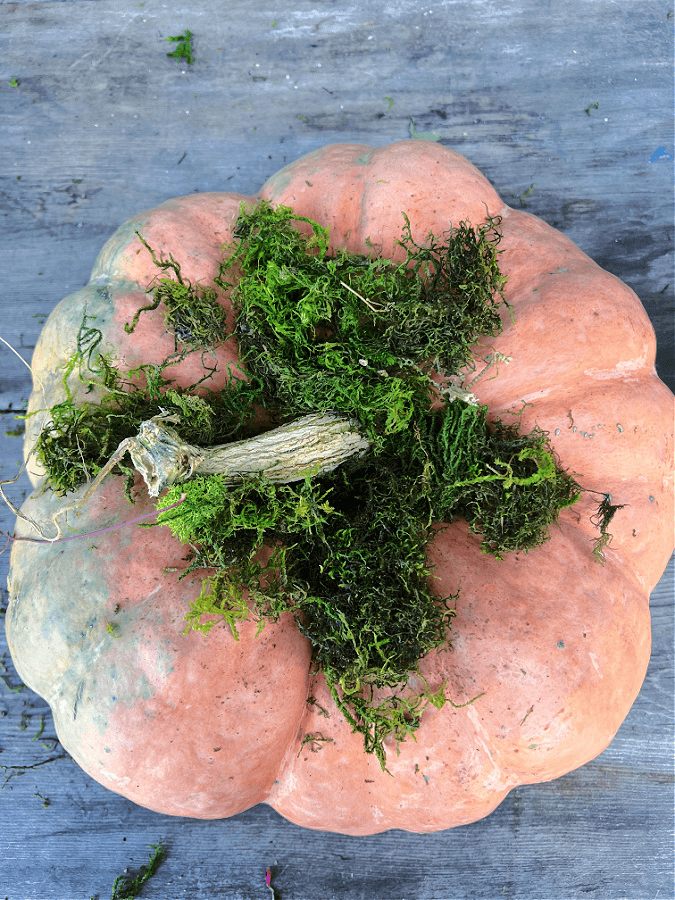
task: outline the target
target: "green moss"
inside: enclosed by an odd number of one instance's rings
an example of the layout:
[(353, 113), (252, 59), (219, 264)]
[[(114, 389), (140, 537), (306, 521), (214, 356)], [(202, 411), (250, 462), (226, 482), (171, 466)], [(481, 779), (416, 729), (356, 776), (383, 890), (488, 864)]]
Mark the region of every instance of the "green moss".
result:
[[(146, 365), (120, 373), (110, 358), (98, 353), (87, 360), (81, 354), (68, 362), (67, 371), (73, 371), (76, 364), (85, 363), (80, 375), (86, 390), (95, 393), (97, 400), (75, 405), (71, 397), (50, 408), (50, 421), (41, 431), (36, 443), (36, 457), (49, 475), (50, 486), (59, 494), (66, 494), (95, 477), (114, 452), (121, 441), (136, 434), (140, 423), (164, 411), (178, 414), (181, 423), (178, 429), (183, 440), (191, 443), (212, 445), (250, 437), (253, 432), (249, 423), (254, 413), (257, 390), (242, 380), (231, 376), (228, 389), (217, 393), (206, 391), (208, 400), (192, 394), (196, 384), (184, 389), (176, 386), (165, 374), (162, 366)], [(134, 480), (134, 470), (121, 460), (113, 471), (126, 477), (128, 492)]]
[[(425, 552), (440, 523), (463, 518), (480, 537), (483, 551), (500, 556), (514, 550), (529, 550), (545, 542), (560, 510), (576, 501), (581, 489), (560, 467), (542, 430), (520, 435), (518, 420), (489, 422), (486, 409), (459, 397), (435, 412), (432, 403), (444, 395), (440, 384), (457, 382), (460, 370), (474, 367), (472, 349), (478, 338), (500, 333), (504, 278), (498, 268), (499, 219), (490, 219), (476, 229), (465, 223), (417, 245), (404, 218), (400, 244), (405, 259), (399, 264), (370, 255), (329, 252), (328, 231), (289, 209), (262, 204), (238, 217), (233, 243), (215, 281), (219, 289), (231, 290), (236, 316), (235, 334), (248, 381), (234, 379), (220, 392), (180, 390), (164, 377), (165, 364), (122, 373), (99, 352), (100, 334), (85, 317), (76, 354), (65, 375), (75, 372), (101, 399), (77, 408), (69, 398), (52, 410), (52, 422), (38, 441), (38, 455), (56, 490), (64, 493), (97, 473), (121, 441), (161, 409), (177, 413), (181, 438), (198, 446), (213, 446), (248, 436), (253, 412), (265, 408), (272, 419), (287, 420), (306, 413), (333, 411), (357, 421), (371, 449), (327, 475), (281, 486), (257, 475), (229, 488), (220, 476), (199, 477), (170, 489), (161, 506), (185, 501), (158, 516), (189, 548), (189, 570), (203, 575), (203, 590), (186, 616), (188, 627), (206, 632), (219, 623), (229, 626), (236, 638), (239, 623), (252, 615), (260, 626), (290, 612), (312, 645), (314, 666), (324, 674), (336, 704), (385, 768), (384, 740), (402, 740), (416, 729), (425, 706), (445, 704), (445, 690), (410, 689), (411, 674), (422, 684), (418, 661), (432, 650), (449, 649), (455, 596), (437, 597)], [(199, 297), (215, 298), (184, 280), (174, 259), (160, 260), (143, 240), (158, 268), (174, 275), (156, 284), (154, 301), (133, 319), (164, 306), (203, 318)], [(211, 326), (201, 333), (199, 347), (220, 342), (226, 335)]]
[(167, 53), (167, 57), (171, 57), (185, 60), (190, 65), (194, 60), (191, 42), (192, 34), (188, 29), (183, 34), (166, 37), (166, 40), (172, 42), (178, 42), (178, 45), (174, 51)]
[(131, 323), (125, 323), (125, 332), (133, 333), (142, 312), (153, 311), (163, 302), (165, 307), (167, 330), (174, 335), (177, 351), (180, 344), (188, 345), (192, 348), (207, 348), (215, 346), (227, 338), (226, 310), (218, 301), (218, 291), (185, 281), (181, 273), (181, 266), (170, 253), (168, 261), (157, 257), (154, 251), (140, 234), (136, 232), (139, 239), (151, 255), (154, 264), (166, 273), (173, 272), (173, 277), (156, 278), (152, 293), (152, 302), (140, 308), (135, 314)]
[[(406, 218), (400, 243), (406, 258), (398, 265), (378, 258), (328, 252), (328, 231), (282, 206), (274, 210), (263, 203), (237, 221), (235, 250), (223, 265), (217, 283), (231, 290), (237, 313), (236, 336), (247, 370), (262, 384), (268, 403), (287, 413), (335, 410), (359, 419), (370, 440), (378, 442), (382, 435), (407, 429), (415, 416), (426, 410), (437, 389), (429, 376), (435, 372), (454, 374), (472, 362), (471, 347), (480, 336), (495, 336), (501, 329), (499, 310), (503, 280), (497, 265), (498, 219), (491, 219), (477, 230), (463, 222), (441, 242), (430, 235), (422, 247), (413, 241)], [(309, 238), (294, 228), (296, 221), (312, 228)], [(233, 270), (237, 280), (228, 280)]]
[(488, 424), (486, 407), (473, 406), (457, 400), (442, 411), (424, 417), (418, 422), (416, 432), (404, 434), (391, 443), (389, 452), (398, 458), (402, 473), (411, 472), (424, 487), (419, 513), (429, 521), (452, 521), (457, 518), (465, 519), (475, 532), (483, 536), (482, 549), (500, 557), (503, 553), (519, 549), (532, 549), (548, 539), (550, 527), (562, 509), (575, 503), (581, 492), (574, 479), (562, 470), (549, 445), (546, 433), (538, 429), (526, 435), (519, 434), (518, 417), (509, 425), (500, 420)]
[(118, 876), (113, 885), (111, 900), (135, 900), (138, 896), (141, 888), (156, 872), (164, 857), (165, 851), (161, 843), (157, 845), (151, 845), (148, 865), (141, 868), (139, 872)]

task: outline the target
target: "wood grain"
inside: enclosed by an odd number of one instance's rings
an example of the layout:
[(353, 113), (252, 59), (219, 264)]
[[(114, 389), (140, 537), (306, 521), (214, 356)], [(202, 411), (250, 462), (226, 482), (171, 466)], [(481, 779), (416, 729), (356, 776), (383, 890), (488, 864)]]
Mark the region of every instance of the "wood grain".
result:
[[(48, 0), (0, 3), (0, 253), (2, 277), (0, 333), (27, 361), (45, 316), (65, 296), (86, 283), (97, 252), (121, 222), (171, 197), (214, 189), (254, 194), (270, 174), (308, 151), (337, 140), (381, 145), (430, 130), (484, 171), (506, 202), (544, 218), (639, 293), (657, 332), (659, 374), (673, 388), (673, 13), (668, 2), (617, 3), (612, 0), (441, 0), (437, 2), (301, 0), (291, 7), (266, 0), (193, 0), (188, 9), (152, 0)], [(263, 805), (228, 820), (209, 822), (166, 818), (139, 808), (93, 783), (59, 748), (45, 703), (20, 685), (6, 654), (0, 696), (0, 786), (0, 885), (0, 898), (43, 900), (108, 897), (115, 877), (148, 861), (148, 845), (164, 841), (168, 857), (140, 896), (165, 900), (269, 897), (263, 876), (270, 865), (279, 900), (442, 900), (473, 898), (638, 900), (673, 897), (673, 561), (652, 597), (653, 654), (643, 689), (613, 744), (596, 761), (552, 783), (515, 789), (490, 817), (473, 825), (423, 837), (395, 831), (358, 839), (298, 829)], [(1, 477), (17, 473), (21, 439), (13, 434), (30, 390), (30, 372), (0, 344)], [(193, 32), (194, 64), (167, 58), (167, 37), (188, 28)], [(16, 503), (27, 488), (22, 480), (10, 490)], [(2, 528), (12, 528), (12, 515), (2, 509)], [(3, 584), (8, 554), (0, 556)]]

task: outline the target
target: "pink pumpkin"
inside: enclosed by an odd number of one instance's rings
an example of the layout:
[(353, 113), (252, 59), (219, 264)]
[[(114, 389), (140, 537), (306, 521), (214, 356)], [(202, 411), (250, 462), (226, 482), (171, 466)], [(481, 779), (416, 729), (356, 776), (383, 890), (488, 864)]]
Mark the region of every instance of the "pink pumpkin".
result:
[[(438, 533), (429, 549), (440, 595), (460, 592), (452, 628), (452, 652), (429, 654), (420, 669), (433, 689), (444, 684), (457, 707), (426, 708), (415, 740), (387, 745), (387, 773), (334, 705), (322, 674), (310, 677), (311, 650), (288, 614), (256, 635), (255, 623), (244, 623), (237, 641), (224, 626), (205, 635), (184, 633), (184, 615), (201, 588), (195, 576), (178, 581), (186, 550), (164, 529), (122, 528), (89, 538), (56, 544), (16, 543), (13, 549), (7, 629), (11, 652), (22, 679), (51, 703), (61, 744), (94, 779), (146, 807), (169, 814), (207, 818), (228, 817), (263, 801), (300, 826), (358, 835), (398, 828), (424, 833), (471, 822), (490, 813), (514, 786), (553, 779), (591, 760), (608, 746), (640, 690), (650, 654), (649, 597), (673, 550), (673, 397), (654, 371), (655, 339), (648, 318), (635, 294), (542, 220), (505, 205), (485, 178), (463, 157), (434, 143), (406, 141), (381, 148), (347, 144), (327, 146), (286, 167), (263, 186), (259, 196), (330, 228), (332, 246), (366, 254), (371, 243), (385, 257), (396, 257), (405, 212), (417, 242), (464, 220), (478, 226), (487, 216), (502, 217), (500, 268), (508, 279), (504, 293), (515, 314), (489, 346), (512, 360), (471, 388), (493, 417), (526, 404), (521, 427), (548, 430), (555, 452), (584, 488), (610, 494), (617, 511), (604, 567), (592, 557), (591, 498), (564, 511), (545, 546), (497, 560), (480, 552), (479, 540), (461, 521)], [(187, 278), (211, 286), (241, 202), (255, 199), (224, 192), (175, 198), (123, 225), (103, 248), (87, 286), (64, 300), (48, 318), (34, 356), (33, 413), (63, 399), (62, 366), (73, 351), (84, 310), (124, 368), (162, 360), (174, 349), (161, 312), (141, 316), (133, 335), (125, 332), (157, 270), (134, 233), (137, 228), (157, 253), (174, 254)], [(146, 497), (130, 508), (119, 480), (110, 476), (70, 522), (83, 533), (117, 524), (154, 508)], [(64, 501), (40, 489), (45, 475), (30, 463), (35, 490), (23, 513), (45, 523)], [(218, 370), (209, 386), (220, 388), (238, 351), (232, 339), (217, 351)], [(184, 387), (204, 374), (197, 353), (171, 371)], [(29, 418), (25, 449), (29, 452), (47, 413)], [(303, 739), (318, 732), (329, 739), (318, 747)], [(28, 536), (31, 527), (19, 521), (16, 532)]]

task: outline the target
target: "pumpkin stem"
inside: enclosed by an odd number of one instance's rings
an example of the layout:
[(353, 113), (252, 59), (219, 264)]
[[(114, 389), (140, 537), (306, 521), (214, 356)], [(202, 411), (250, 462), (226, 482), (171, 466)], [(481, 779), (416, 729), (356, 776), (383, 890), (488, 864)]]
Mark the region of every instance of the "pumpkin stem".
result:
[(165, 487), (188, 480), (195, 475), (223, 475), (227, 483), (235, 484), (252, 475), (264, 475), (275, 484), (284, 484), (303, 480), (308, 476), (325, 474), (332, 471), (352, 456), (360, 456), (368, 450), (369, 444), (352, 420), (333, 413), (309, 415), (249, 439), (204, 449), (187, 444), (168, 423), (176, 423), (177, 416), (163, 414), (141, 423), (137, 437), (123, 440), (114, 455), (116, 462), (128, 449), (134, 465), (145, 481), (150, 496), (156, 497)]

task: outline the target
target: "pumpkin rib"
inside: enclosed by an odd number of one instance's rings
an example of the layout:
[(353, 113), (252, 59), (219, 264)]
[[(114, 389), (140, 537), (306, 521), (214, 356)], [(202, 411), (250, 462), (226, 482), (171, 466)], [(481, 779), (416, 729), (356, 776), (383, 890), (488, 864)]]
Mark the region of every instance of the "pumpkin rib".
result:
[[(46, 413), (35, 414), (66, 399), (61, 375), (77, 347), (77, 336), (85, 314), (100, 332), (102, 352), (112, 352), (124, 369), (146, 363), (159, 364), (174, 352), (174, 340), (164, 329), (162, 308), (157, 316), (141, 315), (132, 335), (126, 334), (124, 326), (132, 321), (136, 311), (148, 302), (145, 294), (158, 271), (135, 233), (139, 229), (158, 255), (172, 253), (182, 266), (184, 277), (211, 287), (223, 254), (223, 246), (231, 242), (233, 222), (242, 203), (252, 202), (252, 198), (237, 194), (216, 192), (209, 194), (194, 194), (168, 201), (156, 209), (140, 214), (119, 228), (103, 247), (94, 264), (89, 284), (61, 301), (48, 319), (38, 339), (33, 357), (32, 368), (36, 382), (44, 386), (44, 390), (35, 389), (29, 398), (27, 426), (24, 441), (24, 455), (32, 448), (47, 417)], [(198, 382), (207, 372), (200, 355), (196, 352), (170, 368), (167, 374), (182, 388)], [(231, 339), (210, 354), (218, 362), (218, 372), (209, 384), (213, 390), (222, 389), (227, 384), (229, 367), (236, 371), (237, 353)], [(67, 380), (74, 397), (91, 400), (75, 373)], [(34, 460), (28, 472), (36, 488), (45, 475)], [(162, 236), (167, 231), (180, 234), (185, 245), (164, 241)], [(226, 294), (221, 301), (227, 310), (231, 309), (229, 298)], [(195, 229), (185, 226), (196, 216)]]
[[(12, 560), (12, 580), (16, 592), (6, 623), (10, 651), (23, 681), (52, 702), (58, 739), (84, 769), (107, 787), (161, 812), (211, 818), (233, 815), (267, 798), (288, 743), (292, 741), (305, 705), (310, 658), (309, 646), (288, 613), (278, 624), (267, 624), (258, 638), (253, 620), (241, 624), (238, 642), (225, 627), (208, 636), (184, 633), (187, 605), (202, 589), (199, 576), (177, 577), (186, 567), (184, 546), (160, 528), (144, 532), (143, 542), (131, 529), (122, 529), (87, 540), (59, 545), (25, 544)], [(77, 526), (87, 532), (116, 517), (128, 517), (129, 505), (118, 481), (109, 478), (77, 518)], [(27, 514), (59, 507), (58, 497), (46, 494), (27, 502)], [(52, 586), (61, 584), (69, 577), (73, 596), (60, 597)], [(138, 497), (135, 515), (155, 508), (146, 497)], [(83, 554), (81, 547), (95, 540), (97, 553)], [(69, 668), (66, 660), (73, 650), (79, 657)], [(180, 707), (194, 710), (188, 724)], [(21, 522), (16, 531), (26, 534), (30, 529)], [(201, 770), (207, 767), (210, 789)], [(202, 764), (190, 764), (191, 755)], [(284, 690), (274, 689), (283, 680)], [(146, 553), (154, 562), (148, 567)]]
[[(666, 524), (673, 521), (673, 479), (668, 473), (668, 461), (673, 455), (673, 437), (664, 432), (662, 410), (666, 408), (672, 395), (652, 371), (647, 377), (608, 386), (606, 382), (592, 383), (572, 401), (560, 395), (547, 397), (523, 412), (522, 427), (529, 430), (536, 423), (550, 434), (551, 442), (558, 455), (586, 489), (610, 494), (614, 504), (625, 504), (617, 513), (608, 528), (614, 537), (606, 553), (618, 553), (628, 565), (627, 574), (650, 592), (658, 582), (672, 553), (673, 529)], [(597, 538), (597, 530), (590, 520), (594, 512), (590, 502), (563, 511), (560, 517), (574, 520), (580, 514), (579, 527), (591, 542)], [(662, 518), (665, 528), (653, 529), (654, 514)], [(648, 404), (641, 402), (647, 390), (655, 402)], [(588, 444), (593, 441), (594, 453), (588, 454)]]
[[(317, 753), (290, 751), (268, 802), (284, 816), (307, 828), (317, 821), (340, 833), (352, 833), (358, 818), (362, 827), (376, 830), (379, 815), (365, 806), (358, 786), (369, 781), (376, 785), (378, 808), (393, 827), (409, 828), (411, 782), (418, 781), (417, 804), (418, 823), (424, 822), (423, 809), (433, 810), (437, 830), (468, 823), (461, 798), (470, 791), (475, 802), (489, 804), (492, 790), (509, 790), (517, 785), (556, 778), (575, 767), (582, 747), (585, 763), (606, 748), (639, 690), (649, 657), (649, 622), (639, 585), (631, 585), (618, 597), (606, 572), (622, 570), (617, 562), (608, 560), (606, 570), (595, 564), (576, 528), (564, 523), (548, 543), (533, 553), (512, 555), (501, 561), (486, 557), (480, 570), (469, 568), (478, 550), (478, 539), (460, 522), (439, 533), (430, 550), (430, 560), (443, 570), (438, 590), (444, 594), (460, 590), (450, 652), (428, 655), (420, 668), (433, 689), (448, 679), (448, 693), (458, 705), (482, 694), (464, 709), (427, 707), (415, 740), (388, 749), (387, 765), (394, 778), (380, 772), (376, 761), (363, 755), (357, 735), (352, 735), (324, 689), (317, 701), (329, 711), (330, 720), (309, 707), (302, 729), (318, 730), (334, 739)], [(566, 568), (552, 567), (562, 553), (579, 577), (570, 585)], [(609, 632), (604, 618), (618, 602), (626, 617), (613, 615)], [(477, 746), (465, 733), (470, 724), (475, 731)], [(552, 588), (543, 595), (539, 586), (545, 578)], [(501, 773), (497, 783), (486, 774), (493, 770)], [(615, 653), (617, 646), (626, 647), (628, 655)], [(467, 773), (457, 783), (456, 768)], [(516, 589), (521, 595), (517, 601), (510, 599)], [(354, 797), (351, 807), (342, 795)]]
[[(466, 220), (475, 226), (485, 221), (486, 215), (497, 216), (505, 206), (487, 180), (467, 159), (435, 143), (402, 141), (378, 149), (361, 145), (330, 145), (320, 155), (310, 154), (291, 164), (267, 181), (259, 193), (260, 197), (277, 205), (291, 206), (295, 211), (330, 228), (330, 243), (333, 248), (341, 247), (351, 252), (368, 252), (367, 239), (383, 257), (397, 259), (404, 258), (396, 242), (400, 239), (407, 214), (415, 240), (423, 241), (430, 232), (440, 237), (451, 226)], [(417, 210), (424, 208), (424, 216), (417, 217)], [(416, 152), (409, 152), (412, 142)]]
[[(139, 231), (156, 252), (170, 253), (178, 260), (186, 277), (193, 281), (202, 281), (212, 287), (213, 274), (217, 274), (217, 263), (221, 256), (221, 247), (232, 240), (232, 226), (242, 204), (252, 203), (252, 198), (241, 194), (222, 192), (204, 192), (171, 199), (151, 210), (141, 213), (119, 228), (103, 247), (94, 264), (90, 280), (94, 282), (116, 280), (137, 283), (143, 290), (157, 273), (149, 254), (134, 233)], [(167, 234), (172, 236), (169, 240), (164, 239)]]
[[(636, 294), (618, 279), (603, 270), (570, 241), (550, 227), (526, 213), (510, 209), (503, 215), (500, 266), (506, 278), (505, 295), (513, 310), (515, 326), (507, 325), (507, 329), (517, 330), (521, 323), (543, 336), (548, 333), (566, 333), (571, 326), (575, 337), (573, 354), (570, 347), (556, 343), (553, 365), (568, 373), (570, 382), (576, 383), (576, 376), (599, 377), (623, 377), (632, 370), (653, 369), (656, 350), (656, 341), (652, 326)], [(582, 316), (584, 323), (583, 329), (572, 327), (576, 316)], [(541, 253), (541, 245), (553, 245), (550, 255)], [(616, 317), (617, 303), (622, 308), (622, 317)], [(519, 341), (517, 334), (509, 334), (509, 340)], [(614, 332), (613, 341), (607, 341), (609, 331)], [(541, 376), (545, 374), (533, 366), (533, 371)]]

